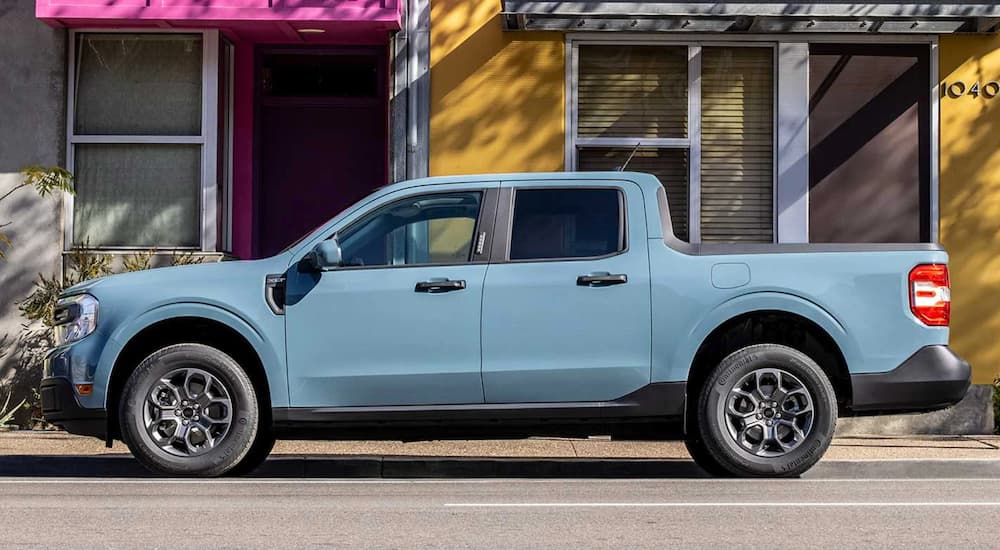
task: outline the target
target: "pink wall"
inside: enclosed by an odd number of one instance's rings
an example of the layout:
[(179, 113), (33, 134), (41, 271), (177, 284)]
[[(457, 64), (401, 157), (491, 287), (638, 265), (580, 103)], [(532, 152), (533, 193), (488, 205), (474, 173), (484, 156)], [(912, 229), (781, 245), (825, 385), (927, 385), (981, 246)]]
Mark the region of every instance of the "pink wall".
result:
[(401, 3), (397, 0), (36, 0), (36, 16), (54, 25), (98, 24), (124, 20), (147, 21), (159, 21), (168, 26), (174, 23), (198, 22), (282, 21), (291, 24), (298, 22), (380, 22), (392, 24), (399, 28)]
[[(233, 136), (233, 253), (240, 258), (254, 258), (254, 94), (255, 48), (258, 44), (275, 45), (385, 45), (391, 32), (401, 26), (401, 5), (398, 0), (36, 0), (36, 16), (52, 26), (97, 29), (104, 28), (127, 29), (218, 29), (235, 46)], [(306, 29), (323, 29), (324, 33), (300, 33)]]
[(253, 258), (253, 164), (254, 58), (253, 45), (245, 42), (235, 42), (233, 149), (233, 216), (232, 223), (233, 253), (240, 258)]

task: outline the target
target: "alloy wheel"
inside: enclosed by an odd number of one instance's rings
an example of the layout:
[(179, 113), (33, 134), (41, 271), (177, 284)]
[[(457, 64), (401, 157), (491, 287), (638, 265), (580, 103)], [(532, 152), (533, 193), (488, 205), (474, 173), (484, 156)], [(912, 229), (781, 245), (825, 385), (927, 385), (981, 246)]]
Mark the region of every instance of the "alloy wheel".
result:
[(155, 444), (162, 450), (172, 455), (183, 457), (201, 455), (218, 446), (227, 436), (231, 427), (233, 406), (231, 392), (219, 378), (204, 370), (196, 368), (179, 368), (171, 371), (159, 379), (148, 390), (143, 408), (143, 419), (146, 432)]
[(813, 429), (815, 410), (811, 393), (798, 377), (781, 368), (762, 368), (753, 371), (740, 378), (730, 389), (724, 402), (725, 412), (720, 418), (729, 434), (743, 450), (760, 457), (775, 457), (784, 455), (800, 446)]

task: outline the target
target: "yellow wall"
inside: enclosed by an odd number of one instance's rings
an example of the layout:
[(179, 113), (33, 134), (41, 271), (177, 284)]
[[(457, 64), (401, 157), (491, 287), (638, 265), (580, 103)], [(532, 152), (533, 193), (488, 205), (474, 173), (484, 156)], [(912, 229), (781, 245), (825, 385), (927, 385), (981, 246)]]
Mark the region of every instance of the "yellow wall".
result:
[(431, 68), (430, 175), (471, 173), (562, 170), (564, 163), (564, 41), (561, 33), (505, 32), (502, 28), (499, 0), (431, 0)]
[[(1000, 374), (1000, 95), (992, 99), (965, 95), (958, 98), (943, 96), (940, 103), (940, 238), (950, 254), (950, 269), (952, 284), (952, 347), (973, 365), (974, 383), (989, 383)], [(940, 76), (943, 83), (962, 81), (968, 85), (1000, 80), (1000, 36), (943, 36), (940, 41)]]

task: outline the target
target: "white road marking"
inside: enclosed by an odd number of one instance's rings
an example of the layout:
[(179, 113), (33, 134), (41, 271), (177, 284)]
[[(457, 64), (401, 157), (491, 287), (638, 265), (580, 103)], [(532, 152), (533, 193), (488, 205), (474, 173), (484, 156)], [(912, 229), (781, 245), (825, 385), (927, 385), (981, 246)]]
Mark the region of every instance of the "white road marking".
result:
[(258, 485), (309, 484), (375, 485), (456, 484), (636, 484), (662, 483), (666, 484), (693, 483), (748, 484), (752, 483), (769, 484), (790, 484), (797, 485), (813, 483), (896, 483), (900, 482), (939, 483), (1000, 482), (1000, 478), (877, 478), (773, 479), (689, 478), (644, 478), (612, 479), (548, 478), (544, 479), (526, 478), (439, 479), (376, 479), (304, 478), (254, 478), (220, 479), (158, 478), (112, 478), (90, 477), (79, 478), (29, 477), (0, 477), (0, 484), (96, 484), (135, 485), (189, 484)]
[(767, 507), (771, 508), (798, 507), (1000, 507), (1000, 502), (862, 502), (703, 502), (574, 502), (530, 503), (445, 503), (444, 507), (465, 508), (596, 508), (641, 507), (694, 508), (709, 507), (721, 507), (756, 508)]

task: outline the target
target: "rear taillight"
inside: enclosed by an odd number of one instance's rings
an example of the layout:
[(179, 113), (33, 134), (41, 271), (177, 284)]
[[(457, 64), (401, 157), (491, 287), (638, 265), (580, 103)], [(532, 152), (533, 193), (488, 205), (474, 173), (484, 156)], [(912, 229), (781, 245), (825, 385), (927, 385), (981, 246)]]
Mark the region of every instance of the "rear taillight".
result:
[(914, 267), (909, 274), (910, 308), (914, 315), (925, 324), (931, 326), (948, 326), (950, 321), (950, 307), (951, 301), (949, 276), (947, 266), (942, 264), (925, 264)]

